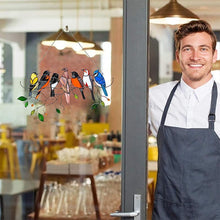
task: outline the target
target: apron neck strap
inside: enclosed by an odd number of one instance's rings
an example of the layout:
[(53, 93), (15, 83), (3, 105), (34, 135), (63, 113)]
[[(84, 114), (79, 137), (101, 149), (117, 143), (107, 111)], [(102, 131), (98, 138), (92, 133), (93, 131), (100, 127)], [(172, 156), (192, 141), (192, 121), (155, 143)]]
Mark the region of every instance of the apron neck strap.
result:
[(166, 103), (163, 113), (161, 121), (161, 125), (164, 125), (167, 113), (172, 99), (175, 92), (180, 82), (179, 80), (178, 82), (174, 87), (171, 92)]
[(215, 81), (212, 88), (212, 96), (210, 110), (209, 117), (208, 115), (209, 128), (214, 130), (215, 116), (216, 105), (217, 99), (217, 86)]

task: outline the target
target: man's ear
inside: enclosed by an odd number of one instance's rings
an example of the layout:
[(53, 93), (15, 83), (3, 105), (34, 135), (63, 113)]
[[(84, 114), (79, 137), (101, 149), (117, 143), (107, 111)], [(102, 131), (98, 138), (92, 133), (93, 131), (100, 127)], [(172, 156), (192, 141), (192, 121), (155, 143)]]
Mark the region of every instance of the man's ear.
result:
[(213, 57), (213, 63), (215, 63), (217, 59), (217, 50), (215, 50)]
[(179, 63), (179, 52), (176, 50), (175, 54), (177, 62)]

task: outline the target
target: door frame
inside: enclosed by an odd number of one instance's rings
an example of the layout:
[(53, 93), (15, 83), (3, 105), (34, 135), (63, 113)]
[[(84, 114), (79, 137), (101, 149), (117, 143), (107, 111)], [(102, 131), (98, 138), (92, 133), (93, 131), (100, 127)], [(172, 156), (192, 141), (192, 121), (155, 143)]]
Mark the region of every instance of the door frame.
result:
[[(141, 208), (140, 212), (141, 216), (141, 220), (146, 220), (147, 215), (146, 210), (147, 201), (146, 197), (147, 193), (147, 142), (148, 138), (147, 129), (148, 84), (148, 64), (149, 30), (149, 0), (123, 0), (123, 81), (123, 95), (122, 118), (122, 180), (121, 191), (122, 195), (121, 199), (121, 212), (129, 212), (133, 211), (133, 198), (135, 194), (141, 195)], [(131, 220), (131, 217), (123, 217), (121, 218)]]

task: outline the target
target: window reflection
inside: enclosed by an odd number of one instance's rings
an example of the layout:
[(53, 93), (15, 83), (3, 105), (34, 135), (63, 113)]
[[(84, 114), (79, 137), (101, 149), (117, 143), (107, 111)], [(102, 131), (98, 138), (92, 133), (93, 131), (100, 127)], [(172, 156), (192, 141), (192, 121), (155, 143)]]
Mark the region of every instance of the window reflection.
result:
[(0, 103), (12, 103), (13, 89), (12, 70), (12, 49), (10, 45), (2, 42), (0, 42)]

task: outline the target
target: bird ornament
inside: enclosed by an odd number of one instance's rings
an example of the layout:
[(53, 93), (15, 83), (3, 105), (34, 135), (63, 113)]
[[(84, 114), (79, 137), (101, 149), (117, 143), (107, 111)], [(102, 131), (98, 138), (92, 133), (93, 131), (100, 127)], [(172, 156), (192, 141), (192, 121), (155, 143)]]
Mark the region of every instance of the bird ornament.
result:
[(76, 71), (74, 71), (72, 72), (72, 76), (71, 80), (72, 84), (74, 87), (79, 89), (81, 93), (83, 99), (85, 99), (84, 92), (83, 94), (84, 86), (83, 81), (82, 79)]
[(70, 102), (70, 84), (69, 80), (70, 81), (69, 77), (68, 70), (67, 68), (63, 68), (63, 74), (60, 78), (60, 83), (61, 81), (62, 88), (64, 91), (67, 104), (71, 103)]
[(105, 80), (102, 74), (99, 70), (95, 70), (93, 74), (94, 78), (95, 81), (97, 85), (101, 87), (105, 96), (108, 96), (108, 93), (107, 93)]
[(45, 70), (39, 81), (38, 88), (37, 87), (38, 91), (37, 94), (35, 98), (38, 99), (41, 92), (44, 88), (46, 88), (49, 83), (50, 79), (50, 72), (46, 70), (46, 72)]
[(89, 88), (89, 89), (91, 93), (92, 98), (95, 102), (95, 99), (93, 91), (93, 80), (91, 76), (90, 77), (90, 73), (88, 69), (82, 69), (83, 73), (83, 79), (82, 77), (83, 81), (83, 82), (85, 86), (85, 87)]
[(50, 97), (54, 97), (55, 95), (55, 91), (54, 91), (59, 82), (59, 77), (58, 73), (53, 73), (53, 74), (50, 81), (50, 86), (51, 90)]
[(38, 77), (36, 72), (33, 72), (30, 77), (29, 93), (29, 96), (32, 96), (32, 91), (34, 91), (38, 86)]

